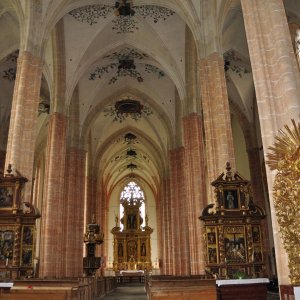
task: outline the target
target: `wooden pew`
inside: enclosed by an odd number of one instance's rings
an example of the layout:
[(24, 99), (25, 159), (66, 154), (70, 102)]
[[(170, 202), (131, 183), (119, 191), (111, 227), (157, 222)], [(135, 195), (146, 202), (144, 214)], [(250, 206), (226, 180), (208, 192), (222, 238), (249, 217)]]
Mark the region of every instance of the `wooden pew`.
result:
[(98, 278), (87, 277), (83, 278), (73, 279), (49, 280), (45, 279), (43, 280), (39, 279), (25, 280), (16, 280), (13, 282), (14, 286), (8, 291), (4, 290), (0, 290), (0, 299), (3, 300), (79, 300), (94, 299), (102, 297), (111, 291), (116, 288), (116, 279), (112, 277), (106, 278)]
[(189, 277), (175, 276), (151, 276), (146, 279), (146, 289), (149, 300), (217, 300), (216, 285), (215, 280), (211, 279), (207, 279), (203, 276), (193, 276)]

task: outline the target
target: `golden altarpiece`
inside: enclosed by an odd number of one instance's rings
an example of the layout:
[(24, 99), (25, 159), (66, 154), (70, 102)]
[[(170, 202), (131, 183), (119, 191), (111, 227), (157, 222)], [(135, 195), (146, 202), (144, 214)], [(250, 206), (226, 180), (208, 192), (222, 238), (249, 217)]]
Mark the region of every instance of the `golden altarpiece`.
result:
[(18, 174), (14, 175), (9, 164), (7, 172), (5, 175), (1, 174), (0, 177), (0, 281), (19, 278), (31, 277), (35, 276), (34, 272), (35, 270), (34, 250), (35, 234), (35, 220), (40, 217), (38, 210), (31, 204), (23, 201), (23, 196), (24, 186), (27, 181), (27, 179)]
[(255, 204), (252, 195), (250, 183), (236, 172), (233, 174), (229, 163), (227, 163), (226, 174), (222, 173), (212, 184), (214, 188), (215, 198), (215, 203), (209, 205), (204, 209), (200, 218), (205, 224), (205, 234), (207, 271), (218, 277), (228, 278), (261, 277), (265, 270), (263, 251), (263, 241), (261, 221), (265, 216), (264, 210)]
[(148, 226), (148, 216), (145, 217), (145, 226), (142, 228), (143, 220), (140, 209), (142, 205), (142, 200), (132, 198), (128, 200), (122, 200), (121, 203), (124, 208), (124, 215), (120, 221), (123, 226), (123, 231), (118, 223), (118, 219), (116, 216), (116, 226), (111, 231), (114, 236), (114, 254), (113, 269), (115, 272), (119, 272), (123, 270), (138, 270), (149, 271), (152, 269), (150, 236), (153, 231), (153, 229)]

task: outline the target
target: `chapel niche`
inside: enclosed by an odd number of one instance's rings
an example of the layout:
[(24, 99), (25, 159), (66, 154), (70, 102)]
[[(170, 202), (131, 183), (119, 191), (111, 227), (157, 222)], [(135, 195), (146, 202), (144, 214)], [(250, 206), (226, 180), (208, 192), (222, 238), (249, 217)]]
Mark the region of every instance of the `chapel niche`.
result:
[(263, 250), (262, 219), (265, 218), (265, 211), (254, 203), (250, 182), (237, 173), (233, 173), (229, 164), (227, 162), (226, 173), (223, 173), (215, 180), (210, 184), (214, 187), (215, 203), (209, 204), (203, 211), (200, 219), (204, 221), (205, 227), (206, 261), (206, 270), (216, 277), (223, 278), (237, 278), (262, 277), (265, 272), (265, 264)]
[(151, 236), (153, 229), (148, 226), (148, 218), (146, 214), (145, 219), (145, 226), (142, 226), (143, 222), (140, 209), (143, 203), (143, 200), (132, 197), (129, 199), (122, 199), (121, 204), (124, 209), (124, 214), (120, 221), (123, 226), (123, 231), (119, 225), (119, 221), (117, 215), (115, 222), (116, 222), (115, 226), (111, 231), (114, 237), (114, 252), (113, 269), (115, 272), (119, 272), (123, 270), (138, 270), (149, 271), (152, 269), (151, 256)]

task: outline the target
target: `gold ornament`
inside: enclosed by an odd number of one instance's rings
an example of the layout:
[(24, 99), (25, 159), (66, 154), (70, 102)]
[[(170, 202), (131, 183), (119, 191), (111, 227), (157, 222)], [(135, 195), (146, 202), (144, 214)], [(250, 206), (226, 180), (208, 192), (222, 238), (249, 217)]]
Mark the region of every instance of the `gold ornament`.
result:
[(274, 205), (278, 222), (280, 227), (280, 231), (288, 256), (289, 262), (290, 278), (293, 285), (300, 285), (300, 197), (300, 123), (296, 124), (295, 120), (292, 120), (293, 128), (290, 129), (287, 125), (284, 126), (286, 130), (280, 130), (280, 136), (277, 136), (273, 147), (268, 148), (272, 151), (267, 155), (268, 159), (267, 164), (269, 165), (271, 170), (277, 170), (278, 172), (275, 177), (273, 189), (273, 195)]

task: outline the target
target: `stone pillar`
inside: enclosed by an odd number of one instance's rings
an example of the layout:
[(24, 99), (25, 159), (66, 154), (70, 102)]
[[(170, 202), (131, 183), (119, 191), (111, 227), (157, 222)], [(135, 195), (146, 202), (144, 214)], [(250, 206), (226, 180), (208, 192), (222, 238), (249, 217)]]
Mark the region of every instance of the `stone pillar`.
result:
[(45, 182), (44, 199), (42, 213), (41, 247), (40, 254), (40, 277), (57, 278), (61, 278), (63, 275), (63, 270), (64, 260), (62, 248), (63, 242), (63, 235), (64, 229), (63, 225), (65, 198), (65, 167), (66, 145), (66, 139), (67, 121), (66, 117), (58, 113), (53, 113), (50, 118), (48, 128), (48, 137), (46, 151), (46, 167)]
[[(254, 0), (241, 0), (242, 7), (253, 75), (257, 101), (262, 138), (264, 150), (266, 156), (267, 149), (274, 143), (274, 137), (283, 126), (285, 124), (290, 124), (290, 119), (294, 118), (298, 121), (300, 109), (300, 77), (296, 59), (294, 53), (284, 8), (283, 0), (270, 0), (266, 1)], [(287, 255), (283, 247), (279, 234), (279, 230), (272, 200), (272, 191), (275, 173), (270, 171), (267, 166), (267, 175), (271, 209), (274, 240), (278, 274), (280, 284), (290, 284)]]
[(172, 243), (173, 249), (168, 250), (172, 253), (172, 258), (170, 264), (173, 266), (172, 271), (172, 275), (190, 275), (190, 262), (189, 239), (187, 213), (188, 212), (187, 205), (185, 171), (185, 151), (183, 147), (181, 147), (170, 151), (170, 182), (170, 198), (172, 235)]
[(193, 113), (183, 119), (184, 135), (184, 140), (186, 159), (187, 164), (185, 168), (187, 180), (187, 195), (186, 199), (188, 204), (188, 216), (187, 218), (188, 222), (190, 251), (191, 267), (191, 274), (193, 275), (205, 273), (205, 245), (203, 237), (204, 231), (204, 223), (198, 219), (206, 205), (206, 186), (204, 145), (203, 138), (202, 125), (199, 114)]
[(82, 259), (83, 255), (83, 244), (84, 222), (84, 191), (85, 151), (76, 148), (72, 148), (67, 150), (66, 180), (66, 185), (65, 214), (64, 218), (65, 226), (65, 239), (64, 237), (65, 245), (65, 277), (81, 277), (83, 273)]
[(31, 197), (33, 170), (34, 153), (36, 133), (36, 126), (38, 114), (38, 110), (40, 90), (42, 71), (42, 60), (38, 57), (33, 56), (30, 52), (24, 51), (19, 54), (17, 65), (17, 71), (13, 97), (10, 124), (8, 138), (6, 160), (5, 165), (5, 169), (7, 169), (8, 164), (12, 164), (13, 168), (18, 170), (21, 174), (29, 180), (25, 186), (24, 197), (24, 201), (31, 202)]
[(170, 179), (171, 178), (167, 177), (163, 179), (162, 188), (162, 198), (160, 202), (161, 206), (160, 207), (162, 211), (162, 220), (161, 224), (162, 228), (162, 262), (161, 271), (163, 275), (172, 275), (171, 259), (172, 251), (173, 247), (171, 235), (171, 217), (170, 212), (171, 214), (170, 197)]
[(213, 202), (213, 194), (210, 184), (226, 167), (226, 162), (229, 161), (233, 169), (235, 169), (235, 159), (229, 107), (224, 68), (224, 59), (217, 53), (211, 53), (209, 56), (199, 61), (200, 69), (200, 82), (202, 101), (205, 134), (207, 173), (208, 173), (207, 184), (209, 202)]

